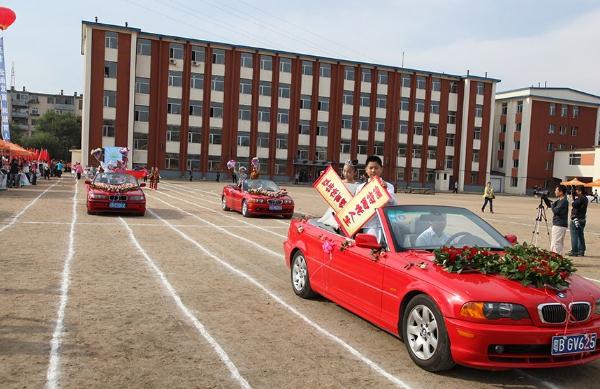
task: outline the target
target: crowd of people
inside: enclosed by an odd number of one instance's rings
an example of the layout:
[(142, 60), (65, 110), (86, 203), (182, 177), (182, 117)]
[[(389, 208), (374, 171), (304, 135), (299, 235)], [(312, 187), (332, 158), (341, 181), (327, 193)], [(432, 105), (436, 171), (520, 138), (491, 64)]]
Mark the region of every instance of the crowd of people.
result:
[(36, 185), (38, 179), (43, 179), (48, 180), (52, 177), (61, 177), (63, 173), (71, 171), (71, 164), (66, 164), (59, 160), (52, 160), (48, 163), (43, 161), (29, 161), (22, 158), (14, 158), (10, 159), (2, 157), (0, 169), (0, 189), (5, 190), (11, 188), (18, 188), (30, 185)]

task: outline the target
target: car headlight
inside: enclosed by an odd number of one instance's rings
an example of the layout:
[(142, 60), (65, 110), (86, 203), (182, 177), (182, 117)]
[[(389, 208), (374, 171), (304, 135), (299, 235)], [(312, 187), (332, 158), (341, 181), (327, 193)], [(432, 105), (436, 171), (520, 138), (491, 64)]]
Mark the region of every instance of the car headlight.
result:
[(600, 299), (598, 299), (595, 301), (595, 305), (594, 314), (600, 315)]
[(135, 195), (127, 197), (131, 200), (138, 201), (143, 200), (145, 199), (143, 195)]
[(90, 198), (93, 199), (108, 199), (108, 196), (106, 195), (100, 194), (96, 194), (92, 192), (91, 194), (90, 192)]
[(513, 320), (519, 320), (529, 318), (528, 310), (523, 306), (519, 304), (490, 302), (468, 302), (462, 306), (460, 313), (463, 317), (485, 320), (495, 320), (505, 318), (509, 318)]

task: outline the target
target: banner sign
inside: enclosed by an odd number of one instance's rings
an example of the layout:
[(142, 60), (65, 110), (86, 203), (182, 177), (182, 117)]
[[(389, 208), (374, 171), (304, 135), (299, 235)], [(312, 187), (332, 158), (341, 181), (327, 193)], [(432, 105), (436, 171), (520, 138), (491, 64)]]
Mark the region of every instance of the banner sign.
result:
[(6, 141), (11, 141), (10, 132), (9, 121), (8, 108), (7, 95), (6, 82), (5, 63), (4, 52), (3, 37), (0, 37), (0, 98), (1, 120), (1, 124), (0, 131), (2, 135), (2, 139)]
[(122, 147), (104, 147), (104, 163), (108, 165), (111, 161), (112, 162), (116, 163), (118, 161), (122, 161), (123, 157), (120, 151)]
[(371, 217), (375, 215), (376, 209), (386, 205), (391, 197), (386, 188), (382, 183), (380, 177), (372, 180), (367, 184), (338, 212), (334, 216), (340, 227), (345, 234), (350, 237), (354, 235)]
[(352, 199), (353, 195), (344, 184), (339, 176), (330, 164), (328, 167), (313, 184), (314, 187), (336, 213), (340, 210)]

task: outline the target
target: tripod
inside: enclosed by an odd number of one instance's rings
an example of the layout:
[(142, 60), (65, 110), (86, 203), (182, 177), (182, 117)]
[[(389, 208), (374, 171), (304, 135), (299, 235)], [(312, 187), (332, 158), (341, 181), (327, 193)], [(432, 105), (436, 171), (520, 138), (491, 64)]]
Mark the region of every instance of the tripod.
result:
[(542, 221), (544, 221), (546, 228), (548, 239), (550, 242), (550, 235), (546, 213), (542, 200), (540, 200), (540, 203), (537, 208), (537, 212), (535, 222), (532, 233), (532, 243), (536, 246), (538, 246), (538, 241), (540, 230), (540, 226)]

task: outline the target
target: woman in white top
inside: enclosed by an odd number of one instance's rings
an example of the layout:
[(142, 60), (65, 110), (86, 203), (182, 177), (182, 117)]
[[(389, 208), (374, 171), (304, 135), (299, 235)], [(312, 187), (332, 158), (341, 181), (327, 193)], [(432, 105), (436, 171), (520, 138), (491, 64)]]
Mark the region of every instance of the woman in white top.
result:
[[(342, 173), (343, 177), (342, 181), (351, 193), (354, 194), (356, 190), (360, 183), (356, 182), (356, 167), (351, 160), (345, 162)], [(337, 228), (339, 227), (333, 215), (335, 214), (334, 210), (330, 206), (319, 220), (321, 223)]]

